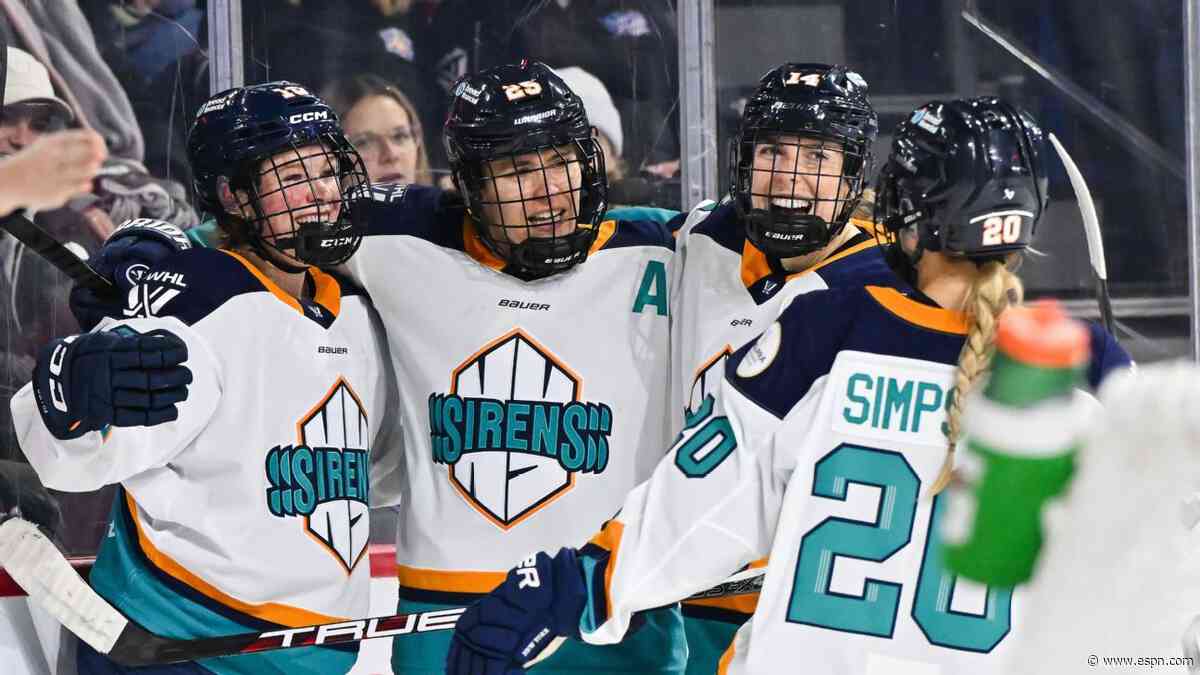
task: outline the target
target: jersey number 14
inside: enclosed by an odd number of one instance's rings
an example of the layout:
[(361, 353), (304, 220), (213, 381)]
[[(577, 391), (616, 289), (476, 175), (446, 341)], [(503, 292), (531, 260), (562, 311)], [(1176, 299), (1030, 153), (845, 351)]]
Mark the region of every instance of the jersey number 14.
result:
[[(879, 506), (873, 523), (830, 516), (806, 533), (802, 539), (787, 616), (789, 621), (840, 631), (891, 638), (899, 611), (902, 584), (867, 578), (862, 595), (834, 592), (830, 586), (838, 556), (877, 562), (882, 562), (910, 544), (918, 505), (928, 503), (919, 499), (920, 480), (901, 453), (844, 443), (820, 460), (814, 469), (813, 496), (845, 501), (850, 482), (880, 488)], [(936, 548), (941, 499), (935, 498), (910, 614), (931, 644), (952, 649), (985, 653), (991, 651), (1009, 633), (1011, 622), (1011, 590), (988, 588), (984, 613), (978, 615), (950, 608), (957, 578), (942, 567)]]

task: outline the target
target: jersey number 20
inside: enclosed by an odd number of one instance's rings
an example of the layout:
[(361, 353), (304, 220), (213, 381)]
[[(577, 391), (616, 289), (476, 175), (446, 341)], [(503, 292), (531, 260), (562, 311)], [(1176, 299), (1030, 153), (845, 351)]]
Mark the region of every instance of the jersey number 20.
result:
[[(802, 539), (787, 616), (789, 621), (835, 630), (891, 638), (898, 615), (902, 584), (866, 578), (863, 595), (834, 592), (830, 586), (838, 556), (881, 562), (910, 544), (919, 500), (920, 480), (901, 453), (844, 443), (817, 462), (812, 491), (815, 496), (845, 501), (850, 482), (880, 488), (879, 504), (874, 524), (831, 516), (807, 532)], [(941, 507), (939, 498), (935, 498), (911, 612), (913, 618), (931, 644), (953, 649), (986, 653), (1000, 643), (1010, 630), (1011, 590), (988, 588), (984, 614), (978, 615), (950, 609), (957, 578), (942, 568), (935, 549)]]

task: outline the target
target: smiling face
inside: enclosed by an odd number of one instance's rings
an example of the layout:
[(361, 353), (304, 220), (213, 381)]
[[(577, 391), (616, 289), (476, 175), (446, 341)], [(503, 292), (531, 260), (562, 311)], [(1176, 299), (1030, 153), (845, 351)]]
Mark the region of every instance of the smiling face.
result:
[(751, 180), (751, 208), (765, 210), (769, 207), (792, 209), (819, 216), (827, 222), (832, 222), (837, 214), (839, 205), (850, 193), (850, 182), (843, 177), (844, 152), (841, 144), (813, 137), (790, 134), (779, 134), (765, 137), (755, 144)]
[(582, 166), (575, 146), (565, 145), (486, 162), (482, 168), (483, 179), (480, 196), (484, 209), (483, 217), (493, 240), (499, 243), (519, 244), (530, 238), (564, 237), (576, 231), (582, 181)]
[[(293, 237), (302, 224), (313, 222), (335, 223), (340, 216), (342, 206), (336, 159), (322, 144), (314, 143), (278, 153), (262, 161), (258, 166), (257, 195), (258, 214), (253, 209), (250, 196), (240, 190), (237, 195), (238, 209), (242, 217), (248, 221), (261, 220), (261, 236), (271, 244), (275, 239)], [(289, 262), (298, 263), (295, 257), (285, 254)]]

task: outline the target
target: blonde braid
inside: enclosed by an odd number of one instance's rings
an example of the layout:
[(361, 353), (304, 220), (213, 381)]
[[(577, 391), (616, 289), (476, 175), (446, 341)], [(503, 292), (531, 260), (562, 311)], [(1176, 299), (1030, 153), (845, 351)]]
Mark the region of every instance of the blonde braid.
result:
[(961, 435), (964, 400), (975, 384), (990, 367), (995, 347), (996, 324), (1000, 315), (1009, 305), (1020, 304), (1023, 298), (1022, 282), (1008, 267), (1015, 261), (1011, 257), (1007, 262), (991, 261), (981, 266), (967, 297), (966, 308), (968, 331), (957, 365), (947, 420), (948, 451), (937, 479), (931, 489), (931, 495), (937, 495), (951, 481), (956, 445)]

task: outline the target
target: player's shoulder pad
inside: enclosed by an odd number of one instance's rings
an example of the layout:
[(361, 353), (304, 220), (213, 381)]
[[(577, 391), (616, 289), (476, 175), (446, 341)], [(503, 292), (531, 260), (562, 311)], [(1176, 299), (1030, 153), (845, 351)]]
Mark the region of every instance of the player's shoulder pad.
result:
[(350, 196), (350, 212), (353, 223), (367, 237), (385, 235), (406, 235), (421, 238), (442, 246), (461, 246), (461, 226), (466, 208), (456, 194), (447, 192), (435, 187), (415, 184), (373, 184), (361, 188)]
[(1091, 351), (1091, 357), (1087, 372), (1088, 383), (1093, 390), (1097, 390), (1104, 379), (1114, 370), (1131, 367), (1133, 363), (1132, 357), (1116, 340), (1114, 336), (1098, 323), (1094, 321), (1083, 321), (1089, 332)]
[(829, 373), (835, 358), (845, 342), (865, 292), (860, 288), (835, 288), (807, 293), (795, 298), (773, 324), (756, 339), (735, 352), (726, 363), (726, 378), (733, 387), (759, 406), (781, 419), (804, 397), (819, 378)]
[(194, 324), (210, 314), (230, 299), (246, 293), (267, 291), (266, 286), (238, 259), (218, 249), (206, 248), (192, 248), (171, 254), (144, 274), (140, 284), (131, 290), (123, 313), (126, 318), (139, 317), (172, 316), (189, 325)]
[(685, 237), (704, 236), (713, 240), (723, 247), (740, 255), (743, 249), (745, 240), (745, 229), (738, 216), (732, 200), (726, 199), (719, 203), (709, 200), (701, 203), (690, 212), (684, 230), (680, 234)]
[(630, 247), (661, 247), (673, 252), (675, 244), (674, 239), (664, 222), (649, 220), (623, 220), (607, 219), (600, 224), (599, 251), (605, 251)]

